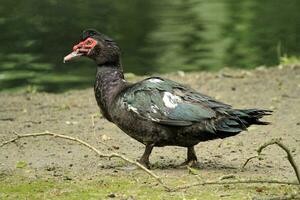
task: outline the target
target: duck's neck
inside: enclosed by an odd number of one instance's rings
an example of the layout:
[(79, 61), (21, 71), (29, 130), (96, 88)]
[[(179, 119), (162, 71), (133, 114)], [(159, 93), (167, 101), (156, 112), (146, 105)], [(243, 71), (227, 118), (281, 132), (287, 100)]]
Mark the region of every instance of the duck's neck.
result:
[(94, 86), (95, 96), (98, 104), (101, 109), (102, 113), (107, 119), (111, 121), (111, 119), (108, 113), (109, 107), (110, 107), (115, 96), (126, 86), (126, 82), (124, 79), (122, 68), (114, 66), (104, 65), (97, 67), (97, 71), (95, 84)]

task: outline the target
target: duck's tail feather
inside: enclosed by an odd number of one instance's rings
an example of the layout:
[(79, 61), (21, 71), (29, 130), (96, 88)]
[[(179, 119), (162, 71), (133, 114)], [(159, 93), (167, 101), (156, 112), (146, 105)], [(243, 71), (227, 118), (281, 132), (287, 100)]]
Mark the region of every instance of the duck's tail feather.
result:
[(266, 115), (271, 115), (272, 111), (270, 110), (251, 109), (247, 109), (241, 110), (242, 109), (239, 110), (231, 110), (228, 112), (226, 112), (230, 115), (222, 119), (217, 122), (215, 128), (216, 126), (217, 133), (220, 138), (223, 138), (235, 135), (243, 131), (248, 129), (246, 128), (254, 124), (259, 125), (267, 125), (271, 122), (261, 121), (259, 119)]
[(262, 125), (266, 125), (270, 124), (270, 122), (262, 121), (259, 120), (264, 116), (269, 115), (271, 115), (273, 111), (272, 110), (256, 109), (244, 109), (242, 110), (236, 110), (237, 114), (236, 115), (242, 120), (246, 122), (246, 124), (245, 124), (247, 127), (253, 124)]

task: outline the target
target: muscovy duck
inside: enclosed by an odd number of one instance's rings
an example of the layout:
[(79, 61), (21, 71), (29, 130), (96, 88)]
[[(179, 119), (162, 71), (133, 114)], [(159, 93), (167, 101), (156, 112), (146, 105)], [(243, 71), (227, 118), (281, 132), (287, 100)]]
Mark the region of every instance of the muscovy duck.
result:
[(81, 35), (79, 43), (73, 47), (73, 52), (68, 55), (64, 58), (64, 62), (69, 61), (77, 57), (85, 56), (94, 60), (97, 65), (96, 79), (94, 89), (96, 100), (101, 112), (106, 119), (115, 124), (128, 135), (145, 145), (145, 150), (139, 162), (149, 168), (150, 164), (149, 159), (153, 147), (160, 147), (168, 145), (173, 145), (187, 148), (187, 159), (184, 164), (192, 165), (197, 163), (197, 158), (194, 147), (200, 142), (233, 136), (245, 130), (252, 124), (265, 125), (270, 123), (258, 120), (265, 115), (270, 115), (272, 111), (259, 109), (234, 109), (229, 105), (218, 101), (210, 97), (200, 93), (186, 86), (165, 78), (157, 77), (151, 77), (136, 83), (129, 83), (124, 78), (120, 55), (120, 50), (117, 44), (111, 39), (105, 35), (93, 29), (83, 31)]

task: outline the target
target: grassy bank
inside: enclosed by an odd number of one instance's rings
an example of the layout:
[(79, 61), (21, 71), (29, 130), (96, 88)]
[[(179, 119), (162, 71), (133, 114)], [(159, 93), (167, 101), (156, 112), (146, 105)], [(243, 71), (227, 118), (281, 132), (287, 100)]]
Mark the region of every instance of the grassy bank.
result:
[[(138, 172), (128, 175), (122, 174), (122, 176), (116, 174), (112, 174), (90, 179), (83, 179), (77, 178), (70, 180), (63, 178), (47, 177), (49, 178), (31, 178), (18, 175), (3, 177), (0, 183), (0, 199), (28, 199), (32, 200), (51, 199), (55, 199), (59, 200), (66, 199), (70, 200), (85, 199), (158, 199), (204, 199), (208, 200), (213, 199), (235, 200), (250, 199), (256, 196), (272, 196), (297, 193), (297, 187), (282, 185), (250, 184), (241, 184), (229, 185), (227, 184), (215, 186), (200, 186), (175, 192), (167, 192), (148, 177)], [(184, 175), (177, 178), (174, 177), (165, 179), (172, 185), (180, 185), (197, 180), (191, 175)]]

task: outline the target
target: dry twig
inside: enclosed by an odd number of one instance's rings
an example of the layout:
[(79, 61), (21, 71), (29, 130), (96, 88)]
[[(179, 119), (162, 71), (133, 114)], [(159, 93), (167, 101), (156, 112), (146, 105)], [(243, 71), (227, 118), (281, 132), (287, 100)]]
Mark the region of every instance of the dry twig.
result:
[(252, 156), (247, 159), (242, 166), (242, 169), (246, 167), (246, 166), (251, 160), (259, 157), (258, 155), (254, 155), (256, 156)]
[[(151, 171), (139, 163), (132, 160), (124, 156), (117, 153), (109, 153), (107, 154), (103, 153), (93, 146), (84, 141), (80, 140), (80, 139), (65, 135), (58, 134), (47, 131), (43, 132), (26, 134), (21, 134), (15, 133), (16, 137), (10, 140), (4, 142), (0, 144), (0, 148), (6, 145), (17, 141), (22, 138), (30, 137), (49, 136), (60, 138), (73, 141), (78, 143), (90, 149), (95, 152), (98, 156), (103, 157), (109, 158), (109, 159), (114, 157), (119, 158), (123, 160), (136, 166), (141, 169), (156, 180), (160, 185), (164, 187), (165, 190), (170, 192), (172, 191), (176, 191), (184, 189), (188, 189), (195, 186), (216, 185), (240, 184), (276, 184), (295, 185), (299, 186), (299, 183), (283, 181), (273, 180), (245, 180), (225, 181), (219, 180), (215, 181), (211, 181), (197, 182), (173, 188), (164, 183), (162, 179)], [(282, 144), (276, 140), (275, 140), (261, 146), (258, 151), (259, 153), (265, 148), (270, 145), (275, 144), (279, 145), (282, 148), (287, 152), (288, 158), (292, 165), (298, 175), (297, 167), (288, 149)], [(246, 165), (251, 159), (248, 159)]]
[(227, 181), (222, 181), (219, 180), (215, 181), (210, 181), (198, 182), (181, 186), (177, 187), (171, 191), (176, 191), (184, 189), (186, 189), (197, 186), (214, 185), (221, 185), (238, 184), (258, 184), (256, 183), (263, 184), (276, 184), (293, 185), (300, 185), (297, 183), (284, 181), (270, 180), (245, 180)]
[(299, 185), (300, 183), (300, 177), (299, 170), (297, 166), (289, 149), (282, 143), (281, 143), (280, 139), (272, 139), (271, 141), (267, 142), (259, 147), (257, 151), (258, 154), (259, 155), (248, 158), (242, 167), (243, 168), (247, 165), (249, 161), (255, 158), (258, 158), (261, 154), (262, 150), (271, 145), (276, 145), (280, 147), (282, 149), (287, 153), (287, 156), (288, 160), (292, 167), (296, 175), (298, 182)]
[(112, 150), (112, 147), (101, 141), (100, 142), (100, 138), (99, 140), (96, 135), (95, 120), (95, 115), (91, 115), (92, 126), (93, 130), (93, 134), (95, 138), (96, 141), (104, 146), (108, 148), (108, 150)]
[(93, 146), (82, 140), (70, 136), (59, 134), (54, 133), (47, 131), (39, 133), (22, 134), (20, 134), (14, 133), (18, 136), (10, 140), (4, 142), (0, 144), (0, 148), (8, 144), (15, 142), (21, 138), (32, 137), (47, 136), (51, 136), (64, 139), (73, 141), (79, 143), (79, 144), (84, 146), (95, 152), (98, 156), (102, 157), (111, 158), (115, 158), (113, 157), (119, 158), (123, 160), (136, 166), (144, 171), (152, 177), (159, 183), (168, 191), (171, 191), (171, 188), (168, 187), (161, 179), (161, 178), (145, 167), (139, 163), (117, 153), (111, 153), (107, 154), (103, 153)]

